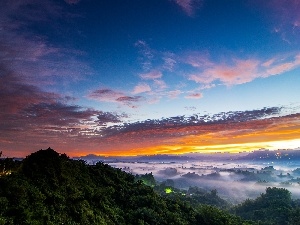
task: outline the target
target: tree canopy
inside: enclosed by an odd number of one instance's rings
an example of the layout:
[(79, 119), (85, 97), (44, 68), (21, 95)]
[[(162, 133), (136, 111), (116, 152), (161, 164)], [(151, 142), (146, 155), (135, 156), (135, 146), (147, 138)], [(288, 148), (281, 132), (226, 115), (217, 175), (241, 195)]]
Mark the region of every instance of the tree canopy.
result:
[(4, 160), (11, 173), (0, 176), (0, 225), (9, 224), (65, 224), (74, 225), (78, 224), (139, 225), (229, 225), (264, 224), (275, 224), (286, 225), (297, 224), (299, 217), (299, 204), (291, 199), (291, 193), (285, 189), (267, 188), (265, 193), (254, 200), (248, 200), (232, 209), (230, 214), (227, 210), (230, 206), (217, 195), (217, 191), (205, 192), (201, 189), (194, 187), (184, 193), (193, 195), (188, 196), (173, 187), (173, 183), (169, 181), (161, 184), (157, 184), (152, 174), (134, 176), (121, 170), (100, 162), (95, 165), (87, 165), (85, 161), (70, 159), (67, 155), (58, 153), (52, 149), (48, 148), (31, 154), (22, 161), (16, 161), (9, 159), (0, 159), (0, 165), (4, 165)]

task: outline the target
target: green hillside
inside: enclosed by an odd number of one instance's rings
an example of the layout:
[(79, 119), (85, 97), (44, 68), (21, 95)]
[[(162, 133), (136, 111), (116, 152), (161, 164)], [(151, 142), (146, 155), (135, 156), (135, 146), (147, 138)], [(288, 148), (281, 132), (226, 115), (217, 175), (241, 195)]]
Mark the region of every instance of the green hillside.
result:
[(45, 150), (41, 150), (30, 155), (21, 162), (16, 162), (17, 166), (12, 165), (13, 171), (0, 177), (0, 224), (97, 224), (119, 225), (126, 224), (152, 224), (178, 225), (189, 224), (219, 225), (226, 224), (253, 224), (244, 222), (238, 217), (216, 208), (202, 205), (191, 207), (189, 203), (179, 199), (163, 197), (156, 193), (153, 188), (146, 185), (140, 181), (136, 181), (134, 176), (102, 163), (94, 165), (88, 165), (83, 161), (71, 160), (64, 154), (60, 154), (49, 148)]

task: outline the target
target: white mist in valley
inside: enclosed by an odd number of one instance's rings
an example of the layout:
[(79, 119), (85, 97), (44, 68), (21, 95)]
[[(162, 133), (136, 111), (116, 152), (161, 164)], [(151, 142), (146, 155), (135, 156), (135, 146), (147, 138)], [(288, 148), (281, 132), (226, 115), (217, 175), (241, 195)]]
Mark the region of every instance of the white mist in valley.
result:
[(300, 168), (300, 162), (296, 161), (283, 162), (235, 161), (230, 161), (226, 160), (222, 161), (179, 161), (150, 161), (142, 160), (144, 161), (124, 162), (113, 162), (109, 163), (111, 166), (119, 168), (134, 175), (139, 174), (152, 173), (154, 177), (159, 183), (170, 179), (174, 181), (174, 187), (187, 190), (190, 187), (198, 187), (209, 191), (215, 189), (221, 197), (233, 203), (238, 203), (248, 198), (255, 198), (265, 191), (266, 187), (279, 187), (288, 189), (292, 194), (292, 198), (300, 198)]

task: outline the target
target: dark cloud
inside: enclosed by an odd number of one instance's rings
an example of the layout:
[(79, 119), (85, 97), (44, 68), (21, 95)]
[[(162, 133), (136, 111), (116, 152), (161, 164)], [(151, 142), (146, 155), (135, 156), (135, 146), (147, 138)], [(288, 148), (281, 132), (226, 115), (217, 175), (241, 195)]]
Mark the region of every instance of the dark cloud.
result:
[[(20, 80), (20, 79), (9, 72), (0, 76), (0, 96), (1, 100), (0, 103), (0, 107), (2, 110), (2, 115), (9, 113), (18, 113), (29, 105), (37, 104), (41, 102), (45, 102), (50, 103), (56, 100), (59, 96), (58, 94), (43, 92), (37, 87), (32, 85), (26, 84)], [(5, 73), (5, 68), (2, 67), (2, 72)]]
[(104, 112), (100, 112), (99, 114), (98, 112), (97, 119), (99, 120), (95, 121), (101, 126), (106, 125), (108, 123), (120, 123), (123, 121), (120, 119), (128, 117), (126, 114), (119, 115), (114, 113)]
[(92, 91), (88, 96), (88, 98), (94, 99), (99, 101), (110, 102), (115, 102), (118, 98), (123, 96), (123, 93), (118, 91), (115, 91), (111, 89), (102, 88), (104, 89), (100, 89)]
[(74, 101), (74, 98), (69, 96), (63, 96), (59, 94), (44, 91), (36, 86), (28, 84), (7, 70), (2, 66), (0, 78), (0, 131), (0, 144), (1, 148), (7, 151), (12, 150), (15, 152), (24, 150), (24, 145), (33, 149), (30, 150), (41, 148), (40, 144), (54, 145), (65, 145), (70, 147), (74, 143), (78, 143), (77, 138), (80, 138), (80, 142), (85, 143), (89, 142), (91, 136), (99, 138), (101, 134), (98, 132), (108, 123), (120, 123), (122, 118), (128, 115), (119, 115), (115, 113), (105, 112), (70, 104), (70, 101)]
[[(66, 83), (68, 82), (81, 80), (92, 73), (92, 69), (84, 59), (84, 54), (76, 49), (66, 49), (62, 47), (51, 44), (49, 39), (54, 38), (48, 33), (55, 34), (55, 39), (59, 40), (64, 32), (61, 31), (62, 21), (66, 24), (68, 20), (61, 20), (61, 18), (71, 16), (64, 11), (61, 4), (57, 2), (46, 0), (36, 0), (14, 1), (4, 0), (0, 2), (0, 29), (1, 33), (0, 38), (0, 62), (3, 62), (0, 66), (0, 72), (4, 67), (16, 76), (21, 78), (25, 82), (37, 85), (52, 85), (62, 81)], [(42, 26), (47, 27), (47, 31), (36, 29)]]
[(130, 102), (136, 102), (140, 101), (142, 97), (140, 96), (133, 96), (135, 97), (127, 96), (123, 96), (118, 98), (117, 97), (116, 101), (121, 102), (129, 103)]
[[(188, 117), (184, 116), (180, 116), (165, 118), (158, 120), (150, 120), (141, 121), (133, 123), (125, 124), (118, 126), (113, 126), (105, 130), (104, 133), (109, 136), (114, 135), (118, 135), (123, 133), (140, 132), (144, 132), (138, 134), (142, 135), (146, 135), (150, 137), (151, 135), (164, 137), (169, 136), (181, 136), (183, 135), (200, 133), (206, 130), (210, 130), (213, 126), (220, 125), (232, 125), (230, 124), (237, 125), (242, 122), (246, 122), (254, 120), (261, 120), (269, 117), (276, 116), (280, 114), (282, 108), (278, 107), (271, 107), (257, 110), (245, 111), (238, 111), (222, 112), (217, 114), (211, 115), (203, 115), (195, 114)], [(230, 128), (230, 126), (227, 126), (226, 130)]]
[(21, 128), (25, 130), (27, 129), (42, 126), (72, 126), (80, 124), (84, 121), (90, 121), (92, 116), (97, 116), (98, 111), (64, 103), (67, 101), (68, 97), (64, 97), (57, 94), (43, 91), (35, 86), (22, 83), (12, 76), (0, 76), (0, 96), (1, 100), (0, 104), (1, 112), (0, 117), (2, 121), (6, 121), (0, 125), (3, 129), (12, 130)]
[(115, 91), (111, 89), (107, 89), (103, 88), (105, 89), (99, 89), (94, 91), (90, 93), (87, 97), (93, 99), (100, 101), (107, 102), (115, 102), (120, 103), (127, 106), (132, 108), (136, 108), (137, 106), (133, 103), (136, 103), (144, 99), (140, 96), (128, 96), (124, 93), (119, 91)]

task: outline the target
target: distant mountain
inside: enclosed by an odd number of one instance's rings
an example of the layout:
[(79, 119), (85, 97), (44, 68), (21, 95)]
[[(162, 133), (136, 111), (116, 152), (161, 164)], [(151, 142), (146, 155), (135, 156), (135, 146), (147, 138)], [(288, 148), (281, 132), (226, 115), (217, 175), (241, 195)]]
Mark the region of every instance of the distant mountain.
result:
[(123, 156), (115, 157), (107, 157), (99, 156), (92, 154), (90, 154), (85, 156), (75, 157), (72, 159), (78, 159), (86, 161), (89, 163), (94, 162), (100, 161), (108, 163), (113, 162), (149, 162), (153, 161), (158, 162), (158, 161), (162, 162), (166, 162), (183, 161), (195, 160), (194, 158), (186, 156), (176, 155), (150, 155), (142, 156), (122, 157)]
[(178, 155), (151, 155), (147, 156), (141, 156), (136, 158), (137, 161), (164, 161), (168, 162), (175, 161), (187, 161), (196, 160), (193, 158), (188, 156)]
[(279, 160), (283, 161), (286, 160), (300, 160), (300, 150), (273, 150), (275, 151), (269, 150), (259, 150), (252, 152), (245, 156), (240, 157), (237, 159), (242, 160), (270, 160), (274, 161)]
[(249, 153), (244, 152), (232, 154), (233, 153), (189, 153), (181, 155), (162, 155), (164, 154), (156, 155), (133, 156), (129, 157), (122, 156), (114, 157), (109, 157), (99, 156), (91, 154), (85, 156), (75, 157), (72, 159), (80, 159), (85, 161), (90, 164), (95, 163), (99, 161), (107, 163), (118, 162), (154, 162), (171, 163), (169, 162), (198, 161), (204, 160), (211, 161), (238, 160), (283, 160), (300, 160), (300, 149), (286, 150), (271, 150), (263, 149), (261, 150), (257, 150), (253, 152)]
[(100, 161), (108, 163), (115, 162), (160, 162), (164, 163), (179, 162), (188, 161), (211, 160), (231, 160), (245, 155), (245, 153), (234, 154), (226, 153), (215, 153), (211, 154), (199, 153), (186, 153), (188, 154), (180, 155), (170, 155), (164, 154), (152, 155), (148, 155), (134, 156), (128, 157), (124, 156), (110, 157), (96, 156), (98, 155), (90, 154), (85, 156), (75, 157), (72, 159), (78, 159), (86, 161), (89, 163), (97, 162)]

